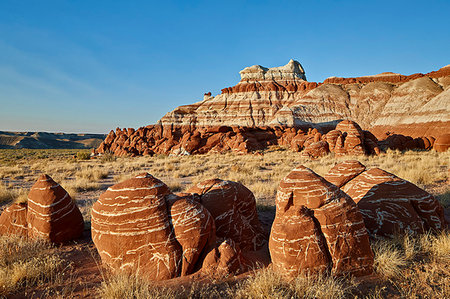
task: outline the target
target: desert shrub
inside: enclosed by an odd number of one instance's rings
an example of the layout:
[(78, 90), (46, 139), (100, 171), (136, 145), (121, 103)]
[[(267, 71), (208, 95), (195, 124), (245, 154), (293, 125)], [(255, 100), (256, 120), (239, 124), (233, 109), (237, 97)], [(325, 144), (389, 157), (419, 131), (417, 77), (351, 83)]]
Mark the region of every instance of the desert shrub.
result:
[(90, 158), (90, 153), (88, 152), (77, 152), (76, 156), (78, 160), (89, 160)]
[(111, 152), (108, 151), (104, 153), (100, 156), (100, 161), (103, 163), (108, 162), (112, 162), (116, 161), (117, 157)]

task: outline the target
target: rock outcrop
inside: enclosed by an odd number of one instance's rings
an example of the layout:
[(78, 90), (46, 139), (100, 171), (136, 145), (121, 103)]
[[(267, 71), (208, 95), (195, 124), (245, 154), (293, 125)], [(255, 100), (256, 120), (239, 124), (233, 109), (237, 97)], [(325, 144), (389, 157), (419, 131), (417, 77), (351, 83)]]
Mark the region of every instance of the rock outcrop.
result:
[(360, 124), (364, 129), (372, 131), (379, 139), (383, 139), (385, 132), (390, 132), (415, 137), (436, 135), (448, 128), (450, 120), (449, 88), (450, 82), (450, 66), (446, 66), (435, 72), (406, 76), (390, 73), (354, 78), (329, 78), (322, 83), (308, 82), (302, 67), (298, 62), (291, 60), (286, 66), (268, 69), (261, 66), (252, 66), (241, 71), (241, 80), (236, 86), (222, 89), (222, 93), (214, 97), (210, 96), (201, 101), (191, 105), (181, 106), (166, 114), (159, 122), (164, 126), (216, 126), (220, 125), (253, 127), (272, 126), (302, 127), (306, 125), (319, 127), (338, 120), (351, 119)]
[[(306, 129), (281, 127), (262, 127), (258, 128), (240, 127), (226, 127), (228, 126), (195, 128), (181, 127), (147, 126), (136, 131), (116, 128), (116, 131), (111, 131), (97, 150), (100, 154), (111, 152), (118, 156), (152, 155), (157, 154), (183, 155), (202, 154), (210, 152), (219, 153), (230, 151), (243, 154), (262, 150), (271, 145), (280, 145), (289, 147), (294, 151), (303, 151), (304, 157), (317, 158), (332, 152), (339, 156), (346, 155), (379, 154), (380, 150), (377, 144), (378, 140), (370, 132), (361, 130), (358, 124), (349, 120), (344, 120), (326, 134), (321, 134), (319, 130), (310, 128)], [(347, 127), (353, 127), (356, 133), (348, 133), (353, 131)]]
[(180, 198), (175, 197), (175, 202), (170, 205), (170, 214), (176, 239), (182, 248), (182, 262), (181, 275), (184, 276), (194, 272), (196, 264), (202, 253), (205, 254), (215, 246), (216, 240), (216, 232), (214, 219), (205, 207), (194, 199), (187, 196)]
[(251, 251), (259, 249), (265, 241), (256, 212), (256, 203), (253, 194), (241, 184), (229, 181), (211, 180), (198, 184), (186, 193), (173, 194), (164, 183), (148, 174), (145, 173), (110, 187), (92, 207), (92, 236), (103, 263), (113, 270), (139, 274), (151, 280), (163, 280), (192, 274), (200, 270), (205, 273), (213, 273), (220, 276), (238, 273), (247, 269), (249, 265), (245, 261), (241, 251)]
[(28, 236), (35, 238), (41, 238), (49, 241), (58, 243), (73, 240), (80, 237), (84, 229), (84, 223), (82, 215), (77, 206), (68, 193), (57, 183), (53, 179), (43, 173), (32, 187), (28, 195), (28, 208), (27, 212)]
[[(240, 72), (242, 80), (235, 86), (223, 89), (221, 94), (214, 97), (209, 93), (205, 94), (203, 101), (179, 107), (168, 113), (157, 124), (136, 129), (118, 129), (110, 132), (103, 142), (97, 149), (98, 153), (111, 152), (118, 156), (163, 154), (184, 155), (231, 151), (246, 153), (259, 150), (273, 144), (288, 145), (296, 137), (295, 147), (305, 141), (304, 137), (309, 129), (316, 129), (323, 135), (330, 133), (326, 138), (305, 144), (305, 156), (316, 157), (324, 154), (329, 151), (344, 155), (348, 154), (352, 155), (370, 152), (377, 154), (380, 150), (376, 139), (383, 140), (386, 148), (402, 149), (431, 149), (432, 138), (447, 131), (450, 123), (450, 65), (435, 72), (405, 76), (391, 73), (355, 78), (329, 78), (322, 83), (308, 82), (303, 67), (296, 61), (291, 60), (286, 66), (272, 68), (267, 68), (257, 65), (246, 68)], [(350, 134), (344, 134), (347, 127), (335, 128), (341, 120), (351, 120), (361, 125), (360, 129)], [(335, 129), (342, 133), (328, 132)], [(325, 143), (318, 141), (328, 141), (328, 150)]]
[(363, 216), (365, 225), (371, 236), (392, 237), (397, 234), (409, 233), (416, 234), (431, 230), (437, 231), (442, 230), (445, 226), (445, 222), (443, 208), (433, 196), (415, 185), (392, 174), (378, 168), (365, 169), (365, 166), (356, 161), (346, 161), (335, 165), (325, 177), (329, 181), (335, 183), (346, 193), (350, 196), (357, 205)]
[(15, 235), (19, 236), (26, 237), (28, 233), (27, 216), (27, 203), (17, 203), (9, 206), (1, 213), (0, 218), (0, 235)]
[(363, 275), (371, 273), (373, 262), (373, 254), (370, 247), (368, 235), (360, 211), (351, 198), (334, 185), (304, 166), (299, 166), (281, 181), (277, 192), (276, 203), (276, 217), (270, 234), (269, 247), (272, 260), (275, 271), (292, 278), (303, 272), (324, 272), (329, 270), (336, 275)]

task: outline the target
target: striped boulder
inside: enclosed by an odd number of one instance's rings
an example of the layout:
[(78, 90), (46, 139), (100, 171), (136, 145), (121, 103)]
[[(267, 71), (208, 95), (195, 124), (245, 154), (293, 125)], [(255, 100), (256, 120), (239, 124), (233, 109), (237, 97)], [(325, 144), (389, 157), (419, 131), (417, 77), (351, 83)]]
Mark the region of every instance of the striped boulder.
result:
[(281, 181), (277, 192), (276, 203), (276, 215), (269, 241), (269, 248), (275, 271), (292, 278), (303, 272), (323, 272), (330, 269), (333, 274), (340, 275), (348, 274), (357, 275), (371, 274), (373, 262), (373, 254), (370, 247), (369, 238), (360, 212), (355, 203), (343, 192), (337, 187), (304, 166), (299, 166)]
[(198, 194), (200, 197), (200, 202), (211, 214), (215, 220), (217, 237), (222, 241), (228, 238), (233, 240), (243, 251), (260, 249), (266, 242), (262, 227), (259, 221), (256, 208), (256, 201), (252, 192), (243, 185), (236, 182), (217, 179), (211, 179), (197, 184), (190, 188), (187, 192), (193, 194)]
[(363, 172), (349, 181), (340, 188), (349, 195), (357, 205), (362, 213), (365, 224), (369, 232), (373, 236), (377, 236), (392, 237), (397, 234), (411, 233), (412, 234), (422, 233), (428, 230), (440, 231), (446, 226), (445, 222), (443, 208), (439, 203), (432, 195), (413, 184), (379, 168), (372, 168)]
[(32, 187), (28, 196), (28, 210), (27, 214), (28, 230), (28, 236), (32, 237), (41, 238), (53, 242), (63, 242), (75, 239), (81, 236), (84, 229), (84, 222), (80, 211), (68, 193), (57, 183), (53, 179), (47, 175), (43, 174)]
[(0, 216), (0, 235), (17, 235), (26, 237), (28, 232), (27, 229), (27, 203), (17, 203), (13, 204), (5, 209)]
[[(92, 237), (103, 263), (116, 271), (122, 271), (142, 275), (152, 280), (162, 280), (169, 279), (179, 276), (181, 269), (182, 247), (176, 239), (169, 215), (169, 208), (165, 198), (173, 194), (164, 183), (147, 173), (143, 173), (135, 177), (115, 185), (102, 194), (97, 202), (93, 205), (91, 222), (92, 226)], [(174, 209), (179, 208), (176, 204)]]

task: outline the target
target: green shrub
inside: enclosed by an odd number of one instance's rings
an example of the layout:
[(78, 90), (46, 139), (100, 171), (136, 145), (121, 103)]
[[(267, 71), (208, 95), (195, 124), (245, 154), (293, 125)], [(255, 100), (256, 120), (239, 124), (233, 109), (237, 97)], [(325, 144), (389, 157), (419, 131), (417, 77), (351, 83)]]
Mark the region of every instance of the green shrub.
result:
[(77, 152), (77, 154), (76, 155), (78, 160), (89, 160), (90, 158), (90, 153), (88, 152)]

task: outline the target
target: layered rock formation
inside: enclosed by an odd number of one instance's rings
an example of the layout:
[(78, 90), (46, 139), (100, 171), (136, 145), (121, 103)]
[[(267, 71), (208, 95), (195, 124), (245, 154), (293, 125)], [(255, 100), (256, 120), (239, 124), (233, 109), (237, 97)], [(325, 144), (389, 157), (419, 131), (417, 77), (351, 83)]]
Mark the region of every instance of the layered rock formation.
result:
[(371, 250), (368, 236), (361, 213), (352, 199), (337, 187), (304, 166), (300, 166), (294, 170), (280, 182), (276, 199), (276, 216), (271, 232), (269, 243), (269, 247), (274, 270), (291, 278), (303, 272), (324, 272), (330, 270), (333, 274), (340, 275), (348, 274), (363, 275), (371, 273), (373, 262), (373, 254)]
[(421, 233), (430, 230), (438, 231), (445, 228), (445, 222), (443, 208), (435, 198), (430, 194), (411, 183), (383, 170), (377, 168), (373, 168), (366, 170), (365, 166), (357, 161), (345, 161), (334, 166), (324, 178), (330, 182), (335, 184), (350, 196), (357, 205), (363, 216), (364, 222), (367, 229), (372, 236), (392, 237), (397, 234), (410, 233), (414, 234)]
[(164, 183), (148, 174), (144, 173), (136, 177), (117, 184), (108, 189), (92, 207), (92, 236), (103, 263), (114, 270), (140, 274), (152, 280), (163, 280), (191, 274), (199, 270), (220, 275), (232, 274), (244, 270), (244, 259), (241, 254), (241, 250), (247, 251), (259, 249), (264, 244), (264, 236), (256, 212), (256, 204), (253, 194), (241, 184), (229, 181), (211, 180), (196, 185), (187, 193), (173, 194)]
[(177, 241), (169, 220), (168, 209), (165, 197), (171, 193), (168, 187), (161, 181), (148, 174), (144, 173), (133, 178), (117, 184), (109, 188), (92, 207), (92, 216), (91, 223), (92, 238), (98, 250), (103, 263), (114, 269), (118, 269), (130, 273), (135, 272), (155, 280), (169, 279), (178, 276), (181, 267), (182, 247)]
[[(450, 66), (425, 74), (415, 74), (408, 76), (391, 73), (384, 73), (379, 75), (353, 78), (329, 78), (322, 83), (308, 82), (303, 68), (297, 61), (291, 60), (286, 66), (272, 68), (267, 68), (257, 65), (246, 68), (240, 72), (242, 80), (235, 86), (222, 89), (222, 93), (214, 97), (209, 93), (205, 94), (203, 101), (188, 105), (181, 106), (166, 114), (157, 124), (139, 128), (111, 131), (104, 141), (97, 149), (98, 154), (109, 151), (117, 155), (151, 155), (157, 153), (184, 155), (198, 153), (232, 151), (246, 153), (261, 149), (271, 144), (290, 145), (292, 138), (300, 132), (308, 136), (307, 129), (316, 129), (323, 135), (334, 129), (341, 120), (353, 120), (363, 128), (356, 134), (346, 135), (335, 132), (329, 134), (330, 140), (316, 140), (304, 154), (313, 157), (322, 155), (329, 151), (339, 154), (359, 154), (365, 152), (377, 153), (377, 139), (386, 141), (383, 146), (397, 149), (430, 149), (435, 137), (448, 131), (450, 124)], [(304, 141), (300, 135), (297, 144)], [(320, 141), (328, 141), (328, 150), (325, 143)]]
[(353, 119), (365, 129), (374, 132), (377, 137), (383, 139), (387, 131), (414, 137), (439, 135), (444, 130), (448, 130), (450, 119), (450, 65), (434, 72), (404, 76), (399, 74), (387, 73), (371, 76), (352, 78), (328, 78), (323, 83), (307, 82), (304, 70), (298, 62), (292, 60), (283, 67), (267, 69), (261, 66), (252, 66), (241, 71), (241, 80), (236, 86), (223, 89), (221, 94), (214, 97), (208, 96), (203, 101), (193, 104), (179, 107), (165, 115), (160, 121), (161, 125), (216, 126), (221, 125), (258, 126), (318, 126), (343, 119)]
[(449, 134), (445, 134), (441, 135), (438, 136), (433, 144), (433, 148), (437, 151), (439, 152), (443, 152), (447, 151), (450, 147), (450, 132)]

